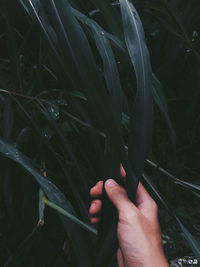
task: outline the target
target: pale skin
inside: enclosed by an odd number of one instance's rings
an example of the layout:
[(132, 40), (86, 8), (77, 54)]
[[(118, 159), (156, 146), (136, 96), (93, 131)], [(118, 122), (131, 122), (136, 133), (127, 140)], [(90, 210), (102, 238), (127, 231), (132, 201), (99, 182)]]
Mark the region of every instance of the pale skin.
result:
[[(158, 217), (158, 211), (156, 203), (154, 201), (141, 183), (139, 183), (136, 196), (136, 206), (129, 199), (125, 190), (112, 179), (108, 179), (105, 184), (105, 189), (108, 196), (118, 211), (118, 222), (117, 231), (119, 246), (117, 253), (118, 267), (169, 267), (168, 263), (163, 250), (161, 232)], [(90, 196), (95, 199), (91, 203), (89, 210), (91, 217), (91, 222), (95, 224), (99, 222), (101, 218), (97, 217), (102, 207), (102, 200), (96, 199), (102, 195), (103, 186), (103, 182), (99, 181), (90, 191)], [(122, 177), (125, 177), (125, 171), (121, 166), (121, 173)]]

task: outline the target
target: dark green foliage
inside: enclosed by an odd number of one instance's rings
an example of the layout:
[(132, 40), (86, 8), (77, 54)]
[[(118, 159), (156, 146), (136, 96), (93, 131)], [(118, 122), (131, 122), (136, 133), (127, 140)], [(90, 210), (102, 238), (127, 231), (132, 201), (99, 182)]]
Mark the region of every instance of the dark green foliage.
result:
[[(164, 243), (169, 260), (191, 254), (200, 257), (200, 229), (199, 212), (196, 208), (200, 194), (198, 157), (199, 133), (199, 71), (200, 49), (199, 42), (200, 26), (198, 18), (200, 5), (197, 0), (186, 1), (144, 0), (137, 1), (121, 0), (117, 2), (93, 0), (84, 3), (79, 0), (25, 0), (5, 0), (0, 2), (0, 155), (0, 229), (0, 266), (10, 267), (21, 266), (39, 267), (88, 266), (115, 266), (114, 255), (117, 247), (116, 226), (117, 215), (114, 208), (104, 194), (103, 203), (102, 219), (97, 231), (90, 225), (88, 212), (90, 187), (100, 179), (114, 178), (125, 187), (130, 198), (134, 201), (138, 182), (140, 178), (150, 190), (159, 203)], [(127, 172), (126, 182), (122, 181), (119, 171), (120, 162)], [(144, 167), (147, 174), (143, 175)]]

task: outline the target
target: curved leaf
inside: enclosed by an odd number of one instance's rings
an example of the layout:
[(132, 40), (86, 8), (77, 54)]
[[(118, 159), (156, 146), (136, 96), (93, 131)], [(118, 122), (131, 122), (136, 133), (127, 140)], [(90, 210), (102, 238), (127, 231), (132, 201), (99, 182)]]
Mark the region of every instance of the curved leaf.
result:
[(112, 105), (113, 109), (113, 113), (117, 122), (119, 123), (119, 128), (120, 126), (122, 114), (122, 92), (120, 80), (116, 62), (110, 43), (107, 37), (106, 33), (96, 22), (84, 15), (80, 12), (74, 9), (73, 8), (73, 12), (75, 15), (80, 21), (88, 26), (92, 32), (92, 35), (95, 41), (98, 50), (101, 56), (103, 62), (104, 68), (104, 75), (106, 82), (106, 84), (111, 96)]
[(140, 178), (143, 171), (144, 163), (146, 158), (146, 154), (150, 144), (152, 132), (153, 111), (152, 104), (152, 73), (148, 50), (145, 42), (145, 38), (143, 28), (138, 14), (136, 10), (132, 4), (129, 0), (120, 0), (120, 4), (123, 23), (125, 39), (126, 45), (134, 68), (137, 82), (137, 90), (135, 102), (132, 113), (131, 120), (131, 129), (129, 149), (129, 159), (133, 169), (137, 181)]

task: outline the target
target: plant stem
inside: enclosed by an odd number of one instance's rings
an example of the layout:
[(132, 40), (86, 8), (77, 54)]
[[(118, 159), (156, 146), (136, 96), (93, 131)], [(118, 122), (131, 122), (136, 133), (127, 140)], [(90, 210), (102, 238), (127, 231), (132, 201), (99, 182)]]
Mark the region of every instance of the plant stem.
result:
[(45, 197), (43, 197), (43, 199), (44, 203), (58, 212), (62, 214), (71, 220), (76, 223), (81, 227), (87, 230), (96, 235), (97, 235), (97, 230), (85, 223), (79, 219), (62, 208), (51, 202)]

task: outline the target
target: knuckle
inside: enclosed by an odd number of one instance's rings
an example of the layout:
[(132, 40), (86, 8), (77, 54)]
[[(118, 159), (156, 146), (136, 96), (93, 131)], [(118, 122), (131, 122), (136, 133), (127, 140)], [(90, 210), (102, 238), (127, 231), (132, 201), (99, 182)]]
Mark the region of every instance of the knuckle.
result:
[(91, 206), (95, 206), (95, 207), (100, 205), (100, 200), (96, 199), (91, 202)]
[(126, 209), (124, 209), (120, 210), (119, 213), (119, 220), (122, 222), (128, 223), (129, 221), (129, 223), (134, 221), (138, 221), (140, 216), (140, 213), (133, 209), (133, 207), (131, 203), (129, 204), (128, 205)]
[(118, 186), (114, 186), (116, 187), (112, 187), (110, 190), (110, 192), (116, 196), (117, 197), (124, 197), (122, 196), (126, 195), (126, 192), (125, 191), (122, 187)]
[(113, 187), (113, 191), (114, 190), (120, 193), (124, 194), (125, 193), (125, 189), (123, 187), (116, 185), (118, 186)]

